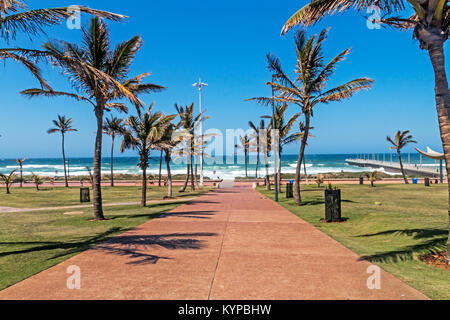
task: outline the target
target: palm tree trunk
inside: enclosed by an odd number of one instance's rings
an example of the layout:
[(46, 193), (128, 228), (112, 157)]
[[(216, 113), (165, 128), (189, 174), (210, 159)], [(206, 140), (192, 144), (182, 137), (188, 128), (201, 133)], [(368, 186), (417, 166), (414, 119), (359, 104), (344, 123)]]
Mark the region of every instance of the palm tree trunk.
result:
[(146, 166), (143, 166), (142, 171), (143, 169), (142, 180), (142, 192), (141, 203), (141, 207), (146, 207), (147, 197), (147, 176), (146, 172), (147, 170)]
[(268, 154), (269, 153), (265, 152), (265, 160), (266, 176), (265, 180), (266, 182), (266, 190), (269, 191), (271, 190), (270, 180), (269, 171), (269, 167)]
[(95, 145), (94, 159), (93, 182), (93, 196), (94, 214), (94, 218), (96, 221), (105, 220), (103, 212), (102, 203), (101, 180), (101, 164), (102, 148), (103, 126), (103, 109), (101, 106), (97, 106), (96, 110), (97, 124), (97, 129)]
[(305, 113), (305, 131), (302, 138), (301, 142), (301, 146), (297, 163), (294, 188), (294, 201), (295, 205), (300, 206), (302, 205), (302, 201), (301, 197), (300, 188), (301, 168), (306, 146), (309, 133), (310, 123), (310, 115), (309, 113)]
[(257, 155), (256, 170), (255, 177), (257, 181), (258, 179), (258, 172), (260, 160), (260, 152), (259, 143), (259, 139), (257, 139)]
[(198, 190), (199, 187), (197, 175), (198, 175), (198, 161), (199, 161), (198, 157), (195, 157), (195, 170), (194, 174), (195, 188), (197, 188)]
[(21, 162), (20, 164), (20, 188), (24, 187), (23, 186), (23, 166)]
[(180, 190), (179, 192), (182, 193), (186, 191), (189, 180), (190, 172), (190, 166), (188, 162), (187, 167), (187, 172), (185, 181), (183, 186)]
[(165, 160), (167, 169), (167, 173), (168, 189), (168, 197), (171, 198), (173, 197), (173, 190), (171, 173), (170, 162), (170, 152), (169, 154), (166, 150), (166, 156)]
[(405, 173), (402, 159), (401, 154), (401, 153), (402, 152), (398, 151), (399, 160), (401, 172), (404, 180), (405, 184), (409, 184), (409, 182), (407, 178)]
[(65, 148), (65, 137), (63, 132), (62, 137), (62, 149), (63, 163), (64, 173), (65, 183), (65, 187), (67, 188), (69, 187), (68, 183), (67, 174), (66, 165)]
[(162, 173), (162, 161), (163, 155), (163, 151), (161, 148), (160, 157), (159, 173), (158, 180), (158, 186), (161, 187)]
[(248, 154), (246, 149), (244, 150), (245, 164), (245, 175), (247, 179), (248, 177)]
[(110, 169), (111, 167), (111, 187), (114, 187), (114, 171), (113, 167), (114, 155), (114, 142), (115, 138), (113, 134), (112, 138), (111, 153)]
[(194, 166), (193, 161), (195, 160), (191, 160), (190, 170), (191, 178), (191, 187), (190, 185), (191, 191), (195, 191), (194, 176)]
[[(443, 46), (443, 41), (437, 41), (437, 43), (431, 43), (428, 49), (431, 61), (434, 69), (435, 79), (436, 102), (441, 136), (446, 163), (447, 176), (450, 177), (450, 90), (449, 90), (445, 67), (445, 58)], [(450, 233), (447, 244), (447, 256), (446, 254), (447, 261), (450, 265)], [(449, 220), (450, 221), (450, 182), (449, 185), (449, 208), (448, 212)], [(450, 223), (449, 224), (449, 233), (450, 231)]]

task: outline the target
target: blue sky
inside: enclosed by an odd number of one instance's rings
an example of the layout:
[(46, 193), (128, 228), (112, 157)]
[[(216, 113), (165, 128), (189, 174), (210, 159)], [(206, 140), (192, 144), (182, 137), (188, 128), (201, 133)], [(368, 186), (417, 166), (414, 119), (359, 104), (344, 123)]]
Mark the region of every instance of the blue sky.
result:
[[(217, 0), (127, 1), (88, 0), (75, 3), (131, 16), (125, 23), (110, 23), (113, 44), (138, 34), (142, 36), (145, 43), (134, 64), (131, 75), (151, 71), (151, 81), (169, 87), (166, 92), (141, 97), (148, 104), (154, 101), (157, 108), (167, 113), (174, 113), (174, 103), (187, 104), (197, 101), (197, 93), (191, 85), (200, 75), (209, 85), (205, 92), (204, 103), (211, 119), (204, 125), (208, 128), (247, 128), (248, 120), (259, 121), (259, 117), (270, 112), (268, 108), (244, 100), (251, 97), (269, 95), (271, 90), (264, 83), (271, 78), (266, 68), (265, 53), (272, 52), (280, 58), (286, 71), (292, 72), (295, 62), (292, 32), (284, 37), (279, 36), (282, 25), (306, 1), (290, 0), (268, 1)], [(315, 138), (310, 141), (308, 153), (336, 153), (389, 152), (385, 137), (399, 129), (412, 131), (421, 148), (430, 147), (441, 150), (434, 96), (434, 77), (427, 53), (420, 50), (411, 33), (388, 29), (368, 30), (364, 17), (350, 13), (340, 16), (330, 17), (309, 30), (310, 34), (319, 32), (323, 27), (332, 27), (324, 49), (327, 61), (346, 48), (351, 47), (353, 52), (339, 67), (330, 85), (336, 85), (361, 76), (371, 77), (377, 82), (371, 91), (361, 93), (346, 102), (317, 106), (313, 120)], [(94, 134), (96, 127), (94, 113), (89, 105), (63, 98), (41, 98), (30, 100), (17, 94), (21, 90), (37, 86), (36, 81), (19, 65), (9, 62), (0, 66), (0, 79), (2, 94), (0, 125), (0, 158), (25, 157), (60, 157), (60, 136), (48, 136), (46, 131), (51, 125), (51, 120), (62, 114), (72, 117), (79, 132), (68, 136), (66, 144), (69, 157), (90, 157), (93, 153)], [(49, 38), (79, 41), (82, 32), (59, 26), (48, 30), (48, 35), (32, 41), (20, 38), (9, 46), (36, 47)], [(43, 66), (45, 77), (56, 90), (70, 90), (68, 83), (56, 70)], [(28, 5), (43, 7), (74, 3), (58, 0), (29, 0)], [(298, 153), (298, 145), (293, 145), (285, 149), (287, 153)], [(109, 149), (110, 139), (104, 137), (105, 153)], [(89, 18), (84, 15), (82, 23), (87, 24)], [(293, 105), (289, 113), (299, 112)]]

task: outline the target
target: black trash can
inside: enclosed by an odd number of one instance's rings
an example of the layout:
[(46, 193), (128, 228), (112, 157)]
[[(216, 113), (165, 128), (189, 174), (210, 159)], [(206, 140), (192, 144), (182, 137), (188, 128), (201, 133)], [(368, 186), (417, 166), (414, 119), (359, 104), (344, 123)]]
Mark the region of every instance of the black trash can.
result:
[(363, 185), (364, 183), (364, 178), (362, 177), (361, 176), (359, 182), (360, 180), (360, 185)]
[(91, 201), (90, 198), (90, 188), (80, 188), (80, 202), (83, 203), (87, 203)]
[(425, 178), (424, 181), (426, 187), (429, 187), (430, 185), (430, 179), (429, 178)]
[(326, 222), (341, 222), (342, 220), (341, 209), (341, 190), (327, 190), (329, 189), (325, 190), (325, 218)]
[(294, 185), (290, 183), (286, 184), (286, 198), (289, 199), (293, 198), (293, 189)]

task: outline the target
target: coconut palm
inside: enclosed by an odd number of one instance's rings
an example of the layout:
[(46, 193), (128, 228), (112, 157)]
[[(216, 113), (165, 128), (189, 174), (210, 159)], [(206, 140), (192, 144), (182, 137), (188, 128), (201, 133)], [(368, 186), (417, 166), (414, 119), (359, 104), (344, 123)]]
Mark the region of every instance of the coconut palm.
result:
[[(62, 23), (74, 15), (73, 9), (77, 9), (81, 13), (85, 13), (112, 20), (113, 21), (119, 21), (127, 16), (115, 14), (109, 12), (93, 9), (83, 6), (77, 6), (39, 9), (29, 9), (25, 1), (15, 0), (0, 0), (0, 37), (8, 42), (20, 35), (31, 37), (45, 35), (45, 28), (51, 26)], [(30, 55), (34, 56), (36, 54), (41, 55), (36, 51), (17, 48), (4, 49), (0, 49), (0, 60), (12, 60), (20, 63), (36, 77), (44, 88), (51, 90), (42, 77), (39, 68), (33, 63), (33, 59), (30, 59)]]
[(44, 182), (41, 176), (36, 175), (33, 173), (31, 177), (31, 179), (35, 185), (37, 191), (41, 190), (39, 188), (40, 184), (41, 186)]
[(123, 134), (123, 119), (115, 117), (111, 115), (111, 117), (106, 119), (103, 125), (103, 132), (109, 136), (110, 136), (112, 141), (111, 148), (111, 157), (110, 161), (111, 163), (110, 167), (111, 173), (111, 187), (114, 187), (114, 152), (115, 138)]
[(20, 177), (19, 175), (20, 188), (24, 187), (23, 186), (23, 166), (24, 162), (28, 159), (25, 158), (21, 159), (19, 158), (15, 160), (16, 162), (19, 166), (19, 171)]
[(69, 187), (66, 167), (65, 146), (65, 134), (69, 132), (74, 132), (78, 131), (77, 129), (73, 128), (73, 122), (72, 118), (66, 118), (66, 116), (64, 116), (58, 115), (58, 119), (57, 120), (53, 120), (54, 128), (49, 129), (47, 132), (48, 134), (61, 133), (62, 139), (62, 153), (64, 170), (65, 184), (66, 187)]
[(255, 176), (257, 180), (258, 178), (258, 172), (260, 163), (261, 141), (262, 128), (265, 127), (264, 119), (263, 121), (262, 119), (259, 126), (256, 126), (251, 120), (249, 123), (250, 128), (254, 131), (253, 135), (255, 140), (257, 157), (256, 166), (256, 171)]
[(288, 108), (288, 104), (280, 105), (275, 107), (275, 122), (273, 120), (273, 116), (264, 116), (263, 118), (271, 119), (271, 127), (275, 123), (275, 129), (278, 130), (279, 145), (278, 150), (278, 185), (280, 193), (281, 191), (281, 182), (282, 178), (281, 165), (281, 157), (283, 150), (283, 148), (287, 145), (300, 140), (302, 136), (300, 132), (294, 133), (291, 134), (292, 128), (295, 123), (298, 119), (302, 113), (297, 113), (293, 115), (288, 119), (287, 118), (286, 112)]
[(1, 174), (0, 175), (0, 179), (4, 182), (6, 190), (6, 194), (10, 194), (10, 189), (11, 185), (17, 181), (17, 177), (15, 173), (18, 170), (12, 170), (9, 175)]
[(177, 134), (177, 130), (178, 130), (181, 124), (180, 123), (176, 125), (171, 122), (167, 127), (159, 141), (157, 142), (158, 148), (164, 152), (164, 159), (166, 164), (167, 174), (168, 198), (173, 198), (173, 187), (171, 171), (170, 164), (172, 157), (173, 150), (183, 141), (183, 136)]
[(271, 54), (267, 54), (268, 68), (275, 76), (276, 82), (269, 82), (268, 85), (272, 86), (277, 94), (275, 98), (267, 98), (263, 97), (251, 99), (266, 105), (270, 105), (275, 102), (287, 103), (297, 105), (300, 109), (305, 118), (305, 125), (306, 129), (301, 141), (301, 145), (297, 165), (294, 190), (295, 205), (301, 205), (300, 183), (301, 165), (303, 160), (309, 134), (311, 119), (314, 114), (314, 108), (320, 104), (325, 104), (335, 101), (341, 101), (352, 97), (355, 93), (364, 89), (368, 89), (372, 86), (373, 80), (366, 78), (358, 78), (328, 90), (324, 90), (330, 77), (334, 74), (336, 67), (339, 62), (343, 61), (351, 50), (347, 49), (340, 53), (327, 64), (324, 63), (324, 57), (322, 51), (322, 45), (327, 37), (327, 30), (326, 29), (321, 32), (319, 36), (313, 36), (308, 39), (306, 34), (303, 30), (299, 30), (295, 36), (295, 45), (297, 57), (297, 62), (295, 70), (296, 76), (293, 80), (284, 72), (279, 59), (275, 56)]
[[(294, 26), (300, 24), (307, 26), (321, 20), (324, 16), (353, 9), (360, 13), (365, 12), (370, 5), (378, 5), (383, 15), (380, 22), (397, 28), (401, 30), (413, 30), (413, 35), (419, 42), (420, 48), (428, 51), (435, 76), (435, 89), (436, 103), (441, 136), (446, 162), (447, 173), (450, 177), (450, 139), (446, 138), (450, 135), (450, 92), (446, 72), (444, 45), (448, 38), (450, 22), (450, 6), (446, 0), (408, 0), (408, 4), (404, 1), (374, 1), (322, 0), (313, 0), (293, 15), (285, 25), (282, 32), (285, 33)], [(450, 232), (449, 234), (446, 259), (450, 265)], [(450, 196), (450, 183), (449, 185), (449, 198)], [(413, 9), (414, 15), (410, 15)]]
[(158, 147), (158, 145), (161, 146), (161, 138), (172, 120), (177, 116), (173, 115), (168, 116), (164, 115), (160, 112), (152, 112), (153, 104), (147, 110), (143, 110), (141, 107), (137, 108), (137, 116), (131, 116), (127, 118), (125, 127), (123, 133), (123, 139), (121, 147), (121, 153), (126, 149), (137, 150), (140, 157), (138, 166), (142, 169), (142, 193), (141, 206), (145, 207), (147, 203), (147, 171), (150, 152)]
[(369, 172), (365, 174), (369, 181), (370, 181), (371, 185), (371, 187), (375, 187), (375, 183), (378, 179), (378, 174), (380, 174), (376, 171), (372, 171), (374, 172)]
[(83, 92), (83, 94), (41, 89), (31, 89), (21, 92), (29, 97), (42, 96), (54, 97), (67, 96), (88, 103), (93, 107), (97, 122), (97, 130), (95, 142), (94, 161), (94, 179), (93, 192), (94, 216), (95, 220), (104, 220), (102, 204), (101, 177), (103, 119), (105, 112), (115, 109), (124, 112), (128, 111), (126, 105), (118, 101), (123, 98), (130, 100), (138, 109), (144, 104), (137, 98), (137, 94), (159, 91), (166, 88), (158, 85), (143, 83), (143, 79), (150, 73), (144, 73), (130, 79), (128, 77), (132, 63), (143, 42), (138, 35), (127, 41), (121, 42), (113, 50), (110, 43), (110, 34), (105, 23), (97, 18), (93, 18), (88, 28), (83, 28), (83, 39), (81, 46), (63, 41), (44, 43), (45, 54), (52, 63), (61, 69), (63, 75), (68, 76), (73, 87), (79, 92)]
[(246, 134), (244, 136), (240, 136), (238, 141), (239, 143), (235, 145), (235, 149), (236, 148), (244, 153), (245, 173), (245, 177), (248, 178), (248, 156), (250, 152), (254, 151), (254, 144), (250, 136)]
[(185, 107), (179, 106), (175, 103), (175, 108), (177, 112), (180, 117), (180, 126), (183, 130), (184, 134), (184, 141), (185, 145), (184, 147), (183, 154), (187, 159), (187, 174), (185, 182), (183, 186), (179, 192), (185, 192), (190, 179), (191, 181), (191, 191), (195, 190), (194, 172), (193, 165), (193, 158), (195, 155), (195, 132), (202, 122), (209, 118), (203, 115), (205, 111), (204, 111), (196, 116), (194, 116), (194, 105), (193, 103), (190, 105)]
[(409, 144), (413, 144), (417, 143), (417, 142), (413, 140), (413, 136), (411, 134), (410, 136), (410, 131), (397, 131), (393, 138), (389, 137), (389, 136), (385, 139), (393, 145), (390, 149), (391, 150), (396, 150), (399, 158), (400, 167), (405, 184), (409, 184), (409, 182), (407, 178), (405, 173), (401, 154), (401, 150)]

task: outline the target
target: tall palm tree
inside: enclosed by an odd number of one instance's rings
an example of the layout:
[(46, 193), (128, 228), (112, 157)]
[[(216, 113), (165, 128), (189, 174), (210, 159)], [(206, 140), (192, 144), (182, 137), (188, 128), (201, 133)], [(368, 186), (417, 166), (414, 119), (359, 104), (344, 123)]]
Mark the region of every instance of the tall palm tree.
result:
[(0, 175), (0, 179), (4, 182), (6, 190), (6, 194), (10, 194), (10, 188), (13, 183), (17, 180), (16, 173), (15, 175), (16, 170), (12, 170), (9, 175), (1, 174)]
[(123, 119), (115, 117), (111, 115), (111, 117), (106, 119), (103, 126), (103, 132), (109, 136), (110, 136), (112, 141), (111, 148), (111, 157), (110, 161), (111, 163), (110, 167), (111, 173), (111, 187), (114, 187), (114, 152), (115, 138), (123, 134)]
[(175, 103), (175, 108), (177, 112), (181, 119), (180, 122), (180, 126), (184, 132), (184, 138), (185, 146), (184, 150), (183, 155), (187, 157), (187, 174), (185, 182), (183, 186), (179, 192), (185, 192), (190, 179), (191, 181), (191, 190), (194, 191), (195, 189), (194, 175), (193, 164), (193, 158), (195, 155), (195, 133), (201, 122), (209, 118), (203, 115), (205, 111), (204, 111), (196, 116), (194, 114), (194, 105), (193, 103), (190, 105), (185, 107), (179, 106)]
[[(298, 24), (302, 24), (306, 26), (313, 24), (325, 16), (351, 9), (355, 9), (360, 13), (365, 12), (370, 5), (377, 5), (384, 15), (380, 22), (397, 28), (401, 30), (413, 30), (413, 35), (419, 42), (421, 48), (428, 51), (435, 76), (435, 88), (436, 104), (442, 142), (446, 160), (447, 175), (450, 176), (450, 141), (448, 137), (450, 133), (450, 93), (446, 71), (444, 45), (448, 38), (450, 22), (450, 7), (446, 0), (408, 0), (408, 4), (403, 1), (372, 0), (368, 1), (328, 0), (313, 0), (292, 16), (285, 24), (282, 33), (286, 33), (289, 29)], [(450, 265), (450, 231), (447, 246), (447, 261)], [(449, 185), (449, 217), (450, 221), (450, 183)], [(408, 15), (401, 18), (400, 13)], [(409, 16), (412, 9), (414, 14)]]
[(389, 136), (385, 139), (393, 145), (390, 149), (391, 150), (396, 150), (399, 158), (400, 167), (405, 184), (409, 184), (409, 182), (404, 171), (404, 168), (401, 154), (401, 150), (409, 144), (416, 143), (418, 143), (417, 142), (413, 140), (413, 136), (411, 134), (410, 136), (410, 131), (397, 131), (393, 138), (389, 137)]
[[(25, 1), (17, 0), (0, 0), (0, 37), (7, 41), (13, 40), (19, 35), (31, 37), (45, 35), (45, 28), (51, 26), (61, 23), (73, 15), (72, 7), (64, 7), (37, 9), (29, 9)], [(17, 48), (4, 48), (0, 50), (0, 60), (12, 60), (20, 63), (34, 75), (45, 89), (51, 89), (42, 77), (39, 69), (33, 62), (30, 56), (41, 55), (37, 51)], [(81, 13), (85, 13), (104, 18), (114, 21), (118, 21), (126, 17), (126, 16), (89, 8), (84, 6), (75, 6)]]
[(138, 166), (142, 169), (142, 193), (141, 206), (145, 207), (147, 203), (147, 171), (150, 152), (158, 147), (161, 143), (160, 139), (164, 134), (164, 132), (176, 116), (176, 115), (165, 116), (160, 112), (152, 112), (153, 104), (145, 111), (140, 108), (137, 108), (137, 116), (130, 116), (126, 121), (126, 126), (123, 132), (123, 139), (121, 147), (121, 153), (126, 149), (138, 150), (140, 158)]
[(254, 131), (253, 135), (255, 140), (257, 157), (256, 166), (256, 171), (255, 176), (257, 180), (258, 178), (258, 172), (260, 163), (261, 141), (261, 135), (263, 131), (262, 131), (265, 126), (264, 120), (261, 120), (260, 124), (261, 125), (257, 126), (251, 121), (249, 123), (250, 128)]
[(288, 104), (286, 103), (282, 105), (276, 106), (275, 111), (274, 118), (275, 116), (275, 122), (273, 120), (273, 116), (264, 116), (263, 118), (271, 119), (271, 127), (275, 123), (276, 129), (278, 132), (279, 141), (278, 156), (278, 185), (280, 193), (281, 191), (281, 182), (282, 178), (281, 165), (281, 159), (283, 148), (287, 145), (300, 140), (302, 136), (300, 132), (294, 133), (290, 133), (294, 124), (298, 119), (302, 113), (297, 113), (293, 115), (288, 119), (287, 118), (286, 112), (288, 108)]
[(235, 145), (235, 149), (236, 148), (244, 153), (245, 171), (245, 175), (247, 179), (248, 177), (248, 156), (250, 152), (254, 151), (253, 144), (253, 142), (250, 136), (246, 134), (247, 135), (241, 136), (239, 138), (239, 143)]
[(66, 118), (66, 116), (64, 116), (58, 115), (58, 119), (57, 120), (53, 120), (54, 128), (49, 129), (47, 132), (48, 134), (61, 133), (62, 139), (62, 153), (64, 170), (65, 184), (66, 188), (70, 187), (69, 186), (68, 182), (66, 166), (65, 147), (65, 134), (69, 132), (74, 132), (78, 131), (77, 129), (73, 128), (73, 122), (72, 118)]
[(278, 95), (273, 98), (265, 98), (263, 97), (251, 99), (267, 105), (271, 104), (275, 101), (297, 105), (300, 109), (305, 118), (305, 125), (306, 129), (301, 141), (301, 145), (297, 165), (294, 190), (294, 199), (296, 205), (302, 205), (300, 190), (300, 181), (301, 167), (309, 134), (311, 119), (314, 114), (314, 108), (320, 104), (347, 99), (353, 96), (353, 94), (364, 89), (368, 89), (372, 86), (373, 80), (366, 78), (358, 78), (346, 83), (330, 89), (324, 90), (330, 77), (335, 73), (336, 66), (339, 62), (343, 61), (351, 50), (347, 49), (340, 53), (327, 64), (324, 63), (324, 57), (322, 51), (322, 45), (326, 38), (328, 32), (325, 28), (318, 36), (313, 36), (308, 39), (306, 34), (303, 30), (299, 30), (295, 36), (295, 46), (297, 57), (297, 63), (295, 69), (296, 76), (293, 80), (284, 72), (279, 59), (275, 56), (271, 54), (267, 54), (268, 68), (275, 76), (276, 82), (269, 82), (268, 85), (272, 86)]
[(117, 101), (123, 98), (130, 100), (138, 109), (144, 104), (137, 98), (137, 94), (158, 91), (165, 89), (161, 86), (141, 82), (150, 73), (144, 73), (130, 79), (128, 77), (132, 63), (143, 42), (138, 35), (127, 41), (121, 42), (113, 50), (110, 43), (110, 34), (105, 23), (97, 18), (93, 18), (88, 28), (83, 28), (82, 46), (62, 41), (45, 43), (44, 47), (46, 56), (53, 64), (61, 69), (62, 73), (70, 79), (73, 87), (79, 92), (83, 92), (83, 94), (41, 89), (29, 89), (21, 92), (29, 97), (42, 96), (53, 97), (66, 96), (88, 103), (93, 107), (97, 122), (97, 132), (95, 141), (94, 160), (94, 180), (93, 191), (94, 217), (97, 221), (104, 220), (101, 187), (101, 172), (103, 121), (104, 113), (114, 109), (124, 112), (129, 111), (125, 104)]
[(20, 188), (24, 187), (23, 186), (23, 166), (24, 162), (28, 159), (25, 158), (21, 159), (19, 158), (15, 160), (16, 162), (19, 166), (19, 171), (20, 177), (19, 175)]

